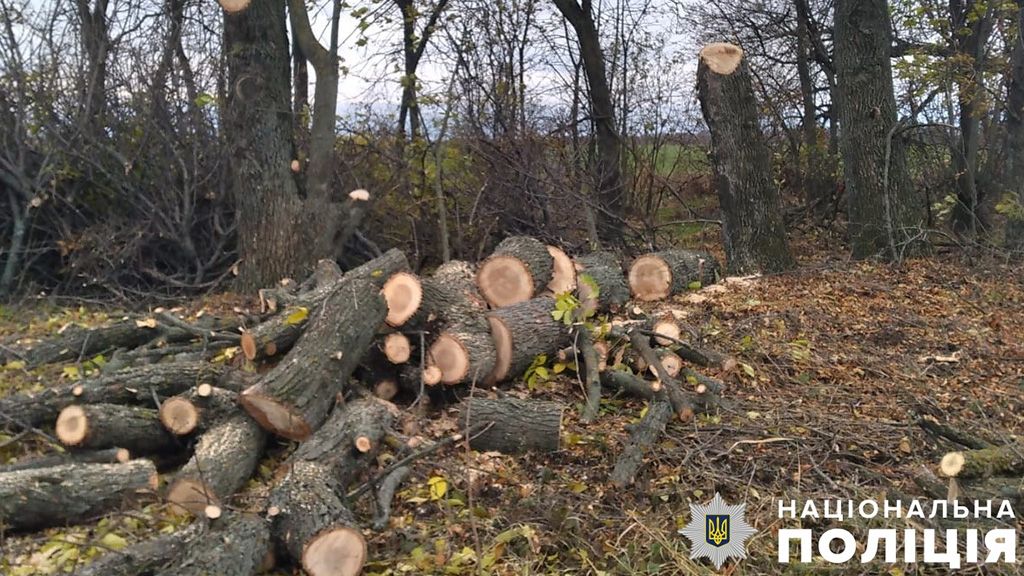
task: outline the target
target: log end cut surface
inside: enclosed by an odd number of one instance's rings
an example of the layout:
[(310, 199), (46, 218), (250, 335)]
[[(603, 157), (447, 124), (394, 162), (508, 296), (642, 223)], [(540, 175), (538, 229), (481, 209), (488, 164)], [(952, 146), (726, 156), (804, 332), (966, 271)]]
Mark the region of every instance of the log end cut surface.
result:
[(562, 250), (555, 246), (548, 245), (547, 249), (553, 260), (552, 280), (548, 284), (547, 288), (556, 295), (574, 290), (577, 285), (577, 281), (575, 264), (571, 258)]
[(250, 0), (219, 0), (219, 3), (224, 11), (231, 14), (239, 13), (249, 7)]
[(457, 339), (448, 334), (442, 333), (430, 348), (430, 355), (434, 366), (440, 370), (441, 374), (440, 382), (447, 384), (456, 384), (462, 381), (467, 375), (470, 365), (469, 353), (465, 346)]
[(743, 55), (743, 50), (739, 47), (733, 44), (727, 43), (712, 43), (703, 47), (699, 53), (699, 57), (708, 68), (717, 74), (728, 76), (734, 72), (741, 62)]
[(532, 275), (526, 264), (516, 257), (503, 255), (494, 255), (487, 259), (480, 267), (477, 277), (477, 285), (482, 295), (492, 307), (502, 307), (531, 299), (534, 294), (534, 284)]
[(422, 300), (422, 289), (419, 279), (413, 274), (406, 272), (398, 272), (390, 277), (385, 283), (382, 289), (382, 293), (387, 303), (388, 312), (385, 320), (389, 326), (401, 326), (411, 318), (419, 308)]
[(239, 396), (239, 402), (243, 407), (263, 428), (288, 439), (299, 441), (305, 440), (311, 433), (310, 426), (301, 415), (295, 412), (288, 406), (270, 397), (257, 393), (245, 392)]
[(219, 506), (219, 499), (203, 483), (197, 480), (188, 478), (180, 478), (172, 483), (167, 494), (167, 499), (174, 507), (197, 516), (204, 515), (208, 506)]
[(411, 344), (408, 337), (400, 333), (392, 333), (385, 337), (383, 347), (385, 355), (389, 362), (396, 364), (401, 364), (409, 361), (411, 354)]
[(496, 354), (496, 359), (494, 369), (486, 381), (493, 382), (501, 381), (506, 378), (511, 367), (513, 356), (513, 339), (510, 331), (505, 323), (501, 318), (494, 316), (488, 316), (491, 332)]
[(78, 446), (88, 437), (89, 431), (89, 427), (88, 418), (83, 408), (79, 406), (68, 406), (61, 411), (57, 419), (55, 427), (56, 434), (61, 442), (68, 446)]
[(200, 419), (199, 412), (193, 403), (186, 398), (176, 397), (172, 397), (163, 402), (160, 407), (159, 416), (162, 423), (169, 431), (177, 435), (185, 435), (190, 433), (198, 427)]
[(628, 278), (632, 293), (638, 300), (651, 301), (663, 299), (670, 295), (672, 283), (672, 272), (667, 263), (661, 258), (653, 254), (649, 254), (636, 259), (630, 267)]
[(950, 452), (944, 455), (940, 463), (940, 470), (943, 475), (947, 477), (954, 478), (958, 476), (963, 468), (966, 460), (964, 454), (961, 452)]
[(366, 560), (367, 552), (366, 542), (361, 533), (354, 529), (347, 527), (335, 527), (324, 531), (312, 539), (306, 546), (302, 555), (302, 567), (311, 576), (356, 576), (361, 572)]

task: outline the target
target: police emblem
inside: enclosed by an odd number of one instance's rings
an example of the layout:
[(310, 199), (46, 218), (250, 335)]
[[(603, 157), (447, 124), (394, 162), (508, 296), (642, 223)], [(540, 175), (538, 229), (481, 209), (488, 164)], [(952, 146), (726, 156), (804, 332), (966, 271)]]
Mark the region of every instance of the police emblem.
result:
[(688, 525), (678, 532), (691, 540), (691, 559), (706, 557), (719, 569), (729, 557), (740, 559), (746, 557), (744, 541), (756, 532), (745, 520), (745, 504), (729, 506), (717, 492), (711, 502), (707, 505), (691, 504), (691, 519)]

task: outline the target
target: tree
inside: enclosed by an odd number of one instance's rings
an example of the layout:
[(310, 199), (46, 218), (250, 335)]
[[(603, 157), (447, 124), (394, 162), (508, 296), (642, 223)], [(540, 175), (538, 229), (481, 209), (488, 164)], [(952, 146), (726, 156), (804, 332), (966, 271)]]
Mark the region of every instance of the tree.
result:
[(582, 0), (582, 5), (575, 0), (554, 0), (555, 6), (576, 32), (583, 68), (588, 82), (592, 118), (597, 151), (597, 158), (595, 164), (597, 192), (597, 229), (601, 242), (617, 246), (623, 242), (623, 222), (625, 203), (625, 191), (621, 169), (621, 142), (616, 128), (615, 111), (597, 28), (593, 15), (591, 0)]
[(911, 184), (907, 169), (905, 149), (901, 144), (890, 61), (892, 32), (887, 0), (837, 0), (835, 8), (835, 66), (839, 117), (841, 134), (840, 143), (848, 194), (849, 238), (854, 258), (864, 258), (879, 255), (896, 260), (922, 226), (912, 203)]
[(1008, 219), (1006, 234), (1006, 247), (1015, 251), (1024, 251), (1024, 4), (1017, 11), (1017, 33), (1011, 53), (1006, 116), (1006, 175), (1003, 181), (1009, 201), (1004, 203), (1007, 207)]

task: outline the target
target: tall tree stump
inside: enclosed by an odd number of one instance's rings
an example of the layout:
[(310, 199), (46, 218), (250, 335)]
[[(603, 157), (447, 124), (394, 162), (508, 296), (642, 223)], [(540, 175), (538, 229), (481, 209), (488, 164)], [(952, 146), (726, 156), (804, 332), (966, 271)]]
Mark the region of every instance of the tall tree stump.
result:
[(715, 182), (723, 217), (722, 229), (728, 270), (733, 273), (775, 272), (791, 268), (794, 262), (789, 250), (782, 216), (779, 192), (773, 180), (770, 153), (759, 126), (757, 104), (752, 87), (749, 71), (740, 48), (728, 43), (712, 43), (700, 50), (697, 74), (698, 93), (703, 115), (711, 133)]
[(527, 300), (542, 292), (552, 279), (554, 261), (546, 245), (534, 238), (523, 236), (511, 236), (499, 243), (493, 254), (482, 263), (477, 274), (476, 282), (481, 294), (491, 307), (498, 308)]
[(258, 383), (241, 393), (238, 400), (261, 426), (278, 435), (297, 441), (304, 440), (323, 423), (334, 402), (371, 343), (386, 314), (385, 302), (374, 285), (362, 280), (348, 281), (343, 280), (325, 300), (308, 328), (284, 360), (263, 376)]

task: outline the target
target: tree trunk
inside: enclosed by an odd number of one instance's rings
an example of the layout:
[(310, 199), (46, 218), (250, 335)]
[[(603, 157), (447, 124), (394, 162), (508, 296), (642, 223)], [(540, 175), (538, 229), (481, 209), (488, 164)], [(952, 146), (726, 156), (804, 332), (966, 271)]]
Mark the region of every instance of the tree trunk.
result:
[(156, 576), (209, 576), (215, 574), (219, 576), (252, 576), (257, 574), (267, 554), (271, 551), (269, 529), (266, 521), (258, 517), (232, 512), (226, 514), (211, 524), (211, 529), (189, 543), (186, 554), (173, 562), (170, 566), (156, 572)]
[(498, 308), (528, 300), (544, 291), (551, 280), (554, 266), (553, 259), (546, 246), (538, 240), (524, 236), (513, 236), (505, 238), (495, 249), (494, 253), (480, 265), (476, 280), (480, 293), (492, 307)]
[(562, 413), (565, 409), (562, 405), (547, 401), (507, 398), (497, 399), (471, 398), (464, 402), (460, 414), (460, 421), (465, 429), (472, 427), (484, 427), (481, 431), (469, 435), (469, 444), (472, 449), (480, 451), (496, 451), (509, 454), (516, 454), (530, 451), (551, 452), (559, 450)]
[(1006, 203), (1009, 207), (1006, 226), (1005, 243), (1007, 248), (1019, 253), (1024, 253), (1024, 6), (1017, 12), (1017, 29), (1018, 33), (1011, 56), (1006, 116), (1006, 176), (1004, 186), (1011, 202)]
[(97, 449), (120, 447), (129, 450), (131, 454), (146, 454), (166, 451), (181, 447), (177, 439), (164, 428), (160, 421), (157, 411), (147, 408), (109, 404), (94, 404), (90, 405), (72, 405), (62, 410), (56, 421), (56, 435), (64, 445), (74, 448)]
[(159, 418), (164, 427), (173, 434), (180, 436), (191, 434), (197, 430), (207, 430), (226, 418), (237, 413), (237, 393), (203, 384), (183, 394), (169, 398), (162, 403), (159, 410)]
[(196, 522), (182, 529), (131, 545), (121, 550), (111, 550), (75, 572), (75, 576), (138, 576), (152, 573), (176, 558), (185, 554), (193, 540), (202, 532), (200, 523)]
[(788, 247), (781, 211), (781, 200), (773, 179), (770, 154), (759, 126), (757, 101), (754, 96), (748, 68), (741, 49), (731, 44), (716, 43), (707, 45), (701, 50), (697, 73), (698, 92), (703, 115), (711, 133), (716, 186), (723, 218), (722, 230), (728, 270), (733, 273), (778, 272), (792, 267), (794, 263)]
[(376, 331), (383, 323), (386, 313), (386, 305), (375, 285), (361, 280), (342, 280), (315, 314), (308, 328), (285, 359), (261, 377), (258, 383), (243, 392), (239, 398), (240, 403), (266, 430), (293, 440), (303, 441), (325, 421), (338, 393), (343, 391), (348, 379), (371, 344)]
[(157, 487), (158, 477), (154, 464), (150, 460), (139, 459), (120, 464), (70, 464), (49, 468), (40, 468), (10, 472), (0, 474), (0, 522), (9, 530), (32, 530), (84, 521), (105, 513), (120, 505), (126, 497), (154, 491)]
[(626, 281), (621, 262), (612, 252), (595, 252), (575, 259), (579, 267), (578, 294), (582, 303), (588, 308), (595, 312), (608, 310), (615, 311), (630, 299), (630, 288)]
[(551, 314), (555, 309), (555, 298), (548, 296), (543, 296), (492, 311), (487, 316), (496, 352), (495, 368), (487, 379), (490, 383), (517, 377), (524, 373), (538, 355), (551, 354), (570, 344), (570, 337), (568, 327), (560, 321), (554, 320)]
[(890, 60), (892, 37), (889, 7), (887, 0), (837, 0), (835, 10), (835, 60), (839, 117), (842, 133), (840, 144), (848, 192), (849, 236), (854, 259), (882, 255), (889, 259), (896, 259), (909, 248), (908, 243), (923, 227), (922, 207), (914, 205), (903, 140), (897, 132), (897, 113)]
[(644, 255), (638, 258), (630, 266), (628, 280), (634, 298), (645, 301), (661, 300), (673, 295), (684, 293), (691, 288), (691, 283), (697, 288), (715, 283), (719, 274), (719, 267), (716, 259), (710, 253), (684, 250), (671, 250)]
[(1024, 469), (1024, 451), (1020, 444), (1011, 444), (1002, 446), (948, 453), (943, 457), (940, 466), (940, 470), (946, 477), (968, 479), (995, 476), (1019, 476)]
[(616, 130), (614, 105), (596, 23), (592, 11), (591, 0), (582, 0), (582, 5), (575, 0), (554, 0), (554, 4), (576, 32), (583, 66), (589, 88), (591, 112), (597, 149), (597, 160), (595, 164), (595, 174), (597, 198), (597, 221), (599, 238), (606, 247), (622, 245), (626, 200), (626, 192), (621, 170), (622, 157), (620, 137)]
[(123, 448), (108, 448), (110, 449), (67, 452), (53, 455), (36, 457), (0, 466), (0, 474), (22, 470), (56, 467), (71, 464), (111, 464), (128, 462), (131, 458), (129, 451)]
[(139, 324), (136, 319), (129, 319), (96, 328), (82, 328), (78, 326), (70, 326), (57, 337), (45, 339), (39, 342), (22, 346), (13, 346), (0, 351), (0, 364), (19, 359), (26, 363), (26, 368), (31, 369), (44, 364), (68, 361), (83, 358), (87, 359), (99, 353), (118, 348), (135, 348), (160, 335), (160, 329), (155, 325)]

